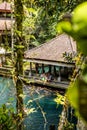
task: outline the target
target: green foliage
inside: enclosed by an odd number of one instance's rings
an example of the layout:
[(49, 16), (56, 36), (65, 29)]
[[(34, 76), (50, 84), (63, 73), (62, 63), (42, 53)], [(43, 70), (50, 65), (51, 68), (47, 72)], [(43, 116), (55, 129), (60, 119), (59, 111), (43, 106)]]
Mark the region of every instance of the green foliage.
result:
[(27, 70), (27, 68), (28, 70), (30, 66), (29, 61), (28, 63), (27, 61), (23, 63), (23, 71)]
[(44, 1), (42, 0), (34, 0), (36, 1), (32, 3), (32, 7), (37, 8), (39, 10), (38, 13), (38, 14), (35, 25), (36, 25), (34, 30), (33, 33), (35, 37), (39, 43), (40, 44), (44, 43), (44, 42), (49, 40), (56, 36), (57, 34), (56, 29), (55, 29), (57, 24), (60, 19), (61, 21), (61, 19), (65, 12), (71, 12), (76, 5), (79, 4), (79, 1), (75, 0), (74, 1), (68, 0), (60, 0), (62, 1), (54, 0), (55, 1), (51, 0)]
[(71, 85), (68, 90), (67, 95), (69, 100), (71, 104), (75, 109), (76, 111), (76, 115), (79, 116), (87, 122), (87, 113), (86, 115), (87, 111), (87, 84), (84, 80), (84, 76), (80, 76), (82, 77), (77, 78), (75, 82), (71, 84)]
[(22, 45), (15, 45), (13, 46), (17, 49), (23, 49), (25, 47)]
[(66, 123), (68, 124), (64, 125), (62, 130), (74, 130), (74, 124), (69, 122)]
[(61, 95), (62, 94), (57, 93), (57, 97), (53, 100), (58, 104), (64, 105), (65, 100), (65, 96)]
[(63, 107), (62, 114), (61, 112), (60, 120), (58, 128), (58, 130), (74, 130), (75, 127), (73, 123), (71, 123), (71, 122), (68, 118), (69, 112), (68, 114), (69, 111), (68, 110), (69, 106), (67, 105), (69, 105), (67, 99), (68, 98), (64, 95), (60, 95), (62, 94), (57, 93), (57, 98), (54, 99), (55, 103), (56, 101), (59, 106), (60, 103)]
[(9, 108), (11, 109), (7, 109), (5, 105), (3, 105), (0, 109), (0, 130), (16, 130), (16, 123), (13, 112), (13, 109)]
[(60, 23), (59, 22), (57, 29), (60, 31), (58, 32), (63, 32), (63, 31), (72, 36), (77, 42), (78, 50), (79, 48), (81, 52), (85, 55), (87, 55), (87, 49), (86, 51), (87, 45), (86, 41), (87, 35), (87, 31), (86, 33), (87, 27), (87, 19), (86, 15), (87, 9), (87, 2), (86, 2), (84, 3), (83, 3), (76, 8), (75, 9), (73, 12), (71, 21), (70, 22), (68, 21), (64, 21)]
[(78, 86), (77, 83), (78, 85), (78, 80), (74, 81), (76, 82), (71, 83), (71, 84), (68, 89), (67, 93), (67, 97), (68, 97), (70, 104), (71, 102), (72, 108), (73, 106), (76, 110), (76, 112), (79, 108), (78, 104), (79, 96)]
[[(77, 74), (77, 77), (73, 77), (76, 78), (71, 83), (69, 88), (67, 92), (67, 95), (69, 100), (71, 104), (75, 109), (76, 110), (76, 114), (81, 117), (81, 118), (87, 122), (87, 60), (85, 56), (87, 56), (87, 19), (86, 15), (87, 9), (87, 2), (85, 2), (81, 4), (74, 9), (73, 14), (71, 20), (72, 21), (64, 21), (58, 24), (58, 25), (57, 29), (61, 32), (65, 32), (70, 35), (75, 39), (77, 43), (77, 47), (82, 54), (84, 54), (84, 60), (83, 64), (81, 63), (80, 69)], [(79, 67), (80, 66), (77, 66), (77, 70)]]
[(58, 33), (63, 33), (65, 30), (66, 33), (70, 33), (72, 29), (71, 23), (68, 21), (63, 21), (59, 23), (58, 24), (57, 29)]
[(74, 54), (70, 53), (64, 52), (66, 53), (63, 53), (64, 60), (70, 63), (74, 62), (73, 55)]
[(28, 48), (30, 43), (33, 44), (35, 43), (32, 41), (36, 41), (36, 39), (34, 35), (33, 34), (34, 28), (35, 30), (35, 24), (38, 13), (38, 8), (37, 10), (32, 7), (33, 6), (28, 7), (29, 3), (26, 5), (27, 4), (23, 5), (24, 9), (24, 18), (25, 16), (23, 23), (23, 35), (25, 38), (25, 45), (26, 47), (24, 48)]

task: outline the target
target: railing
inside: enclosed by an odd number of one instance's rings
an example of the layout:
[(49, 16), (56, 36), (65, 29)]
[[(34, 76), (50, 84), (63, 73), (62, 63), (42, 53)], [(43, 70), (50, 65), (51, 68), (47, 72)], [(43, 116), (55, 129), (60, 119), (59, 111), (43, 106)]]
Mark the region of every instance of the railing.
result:
[(13, 69), (10, 67), (0, 67), (0, 75), (5, 76), (10, 76), (8, 77), (12, 76), (11, 70)]
[(56, 88), (67, 89), (67, 88), (69, 85), (69, 81), (60, 81), (60, 82), (56, 80), (46, 81), (41, 80), (41, 77), (39, 76), (28, 76), (24, 75), (26, 76), (20, 76), (20, 77), (24, 82), (28, 84), (32, 83), (33, 84), (37, 84), (47, 86), (54, 88)]
[[(67, 89), (68, 85), (69, 85), (69, 81), (59, 81), (55, 80), (55, 79), (50, 81), (42, 80), (40, 76), (38, 75), (30, 76), (26, 75), (22, 76), (24, 75), (20, 75), (19, 78), (26, 83), (29, 84), (31, 83), (36, 84), (47, 86), (55, 88)], [(12, 72), (12, 67), (8, 67), (7, 66), (3, 67), (0, 67), (0, 75), (5, 76), (12, 77), (12, 73), (11, 70)]]

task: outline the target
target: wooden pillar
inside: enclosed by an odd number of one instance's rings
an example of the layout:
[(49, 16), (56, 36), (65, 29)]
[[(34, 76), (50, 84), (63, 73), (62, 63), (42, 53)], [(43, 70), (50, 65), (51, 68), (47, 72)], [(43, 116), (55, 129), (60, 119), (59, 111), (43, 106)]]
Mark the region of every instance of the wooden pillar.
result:
[(61, 76), (61, 67), (59, 67), (59, 76)]
[(49, 73), (51, 73), (51, 69), (52, 69), (51, 65), (49, 65)]
[(38, 74), (38, 65), (39, 67), (38, 63), (35, 64), (36, 74)]
[(58, 80), (60, 83), (61, 79), (61, 67), (59, 67), (59, 73)]
[(56, 67), (54, 65), (54, 74), (56, 77)]
[(30, 67), (29, 76), (32, 76), (32, 63), (30, 61)]
[(42, 64), (42, 73), (44, 73), (44, 64)]
[(68, 79), (68, 67), (64, 67), (64, 77)]

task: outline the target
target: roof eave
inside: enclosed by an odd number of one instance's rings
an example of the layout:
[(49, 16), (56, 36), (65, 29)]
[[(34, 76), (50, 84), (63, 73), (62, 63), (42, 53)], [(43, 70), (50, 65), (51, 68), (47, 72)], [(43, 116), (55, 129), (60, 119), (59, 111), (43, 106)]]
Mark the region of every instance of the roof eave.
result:
[(24, 59), (24, 61), (32, 62), (33, 63), (37, 63), (51, 65), (59, 66), (66, 67), (75, 67), (75, 63), (64, 62), (62, 61), (63, 62), (59, 61), (53, 61), (45, 60), (37, 59), (33, 59), (29, 58), (31, 59), (27, 58), (29, 59)]

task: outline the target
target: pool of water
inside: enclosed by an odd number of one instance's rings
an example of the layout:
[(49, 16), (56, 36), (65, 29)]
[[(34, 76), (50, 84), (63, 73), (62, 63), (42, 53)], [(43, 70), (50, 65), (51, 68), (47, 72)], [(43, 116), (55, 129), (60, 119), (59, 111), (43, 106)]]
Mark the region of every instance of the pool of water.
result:
[(35, 107), (36, 112), (33, 113), (29, 115), (30, 116), (26, 118), (26, 123), (24, 123), (29, 125), (26, 125), (26, 130), (28, 130), (30, 128), (31, 130), (35, 130), (36, 127), (37, 129), (38, 130), (49, 130), (50, 125), (53, 125), (51, 124), (55, 125), (55, 126), (57, 130), (58, 119), (59, 121), (59, 116), (61, 112), (62, 108), (61, 106), (57, 106), (57, 105), (54, 101), (55, 96), (56, 98), (55, 92), (49, 91), (45, 89), (41, 88), (38, 88), (34, 90), (32, 94), (28, 93), (30, 91), (25, 91), (26, 94), (27, 92), (27, 96), (25, 100), (26, 100), (25, 104), (28, 104), (26, 103), (30, 100), (33, 102), (29, 103), (29, 106), (27, 106), (28, 108), (31, 107)]
[[(30, 108), (31, 108), (35, 111), (34, 112), (30, 114), (25, 118), (24, 122), (25, 126), (25, 130), (49, 130), (50, 125), (55, 125), (55, 130), (57, 130), (57, 126), (59, 121), (59, 116), (62, 110), (62, 106), (61, 105), (57, 105), (55, 101), (54, 103), (54, 98), (56, 98), (56, 91), (49, 90), (45, 88), (32, 86), (32, 87), (27, 85), (26, 87), (24, 84), (24, 99), (25, 111), (26, 111)], [(1, 77), (0, 78), (0, 106), (5, 103), (10, 106), (15, 107), (16, 103), (15, 97), (16, 93), (14, 85), (12, 80), (10, 79), (5, 78)]]
[[(6, 103), (8, 106), (9, 104), (12, 105), (13, 107), (15, 107), (16, 101), (15, 101), (15, 87), (14, 87), (13, 81), (10, 79), (9, 78), (3, 78), (3, 77), (0, 77), (0, 107), (1, 105)], [(13, 99), (12, 98), (13, 98)], [(11, 100), (12, 100), (12, 101)]]

